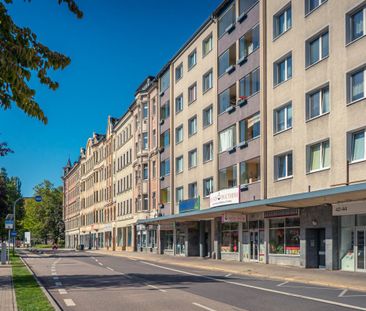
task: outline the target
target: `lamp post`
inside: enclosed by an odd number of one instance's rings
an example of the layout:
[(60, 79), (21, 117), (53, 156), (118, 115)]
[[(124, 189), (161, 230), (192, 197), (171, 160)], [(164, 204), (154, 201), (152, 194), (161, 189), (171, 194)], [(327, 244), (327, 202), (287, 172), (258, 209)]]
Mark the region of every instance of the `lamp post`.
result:
[[(33, 199), (37, 202), (42, 202), (42, 197), (40, 196), (36, 196), (32, 197), (21, 197), (15, 200), (13, 204), (13, 221), (14, 223), (13, 228), (13, 232), (16, 232), (16, 209), (16, 205), (20, 200), (27, 199)], [(13, 255), (14, 257), (15, 250), (15, 246), (16, 236), (13, 236)]]

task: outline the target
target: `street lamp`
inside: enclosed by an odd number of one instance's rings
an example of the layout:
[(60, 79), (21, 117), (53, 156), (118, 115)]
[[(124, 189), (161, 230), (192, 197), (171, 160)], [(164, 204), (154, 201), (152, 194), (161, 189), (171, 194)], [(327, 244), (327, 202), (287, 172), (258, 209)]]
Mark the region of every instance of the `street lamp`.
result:
[[(13, 228), (13, 232), (16, 232), (16, 222), (15, 224), (16, 219), (16, 215), (15, 211), (16, 205), (20, 200), (27, 199), (33, 199), (37, 202), (42, 202), (42, 197), (38, 195), (37, 196), (31, 197), (21, 197), (15, 200), (13, 204), (13, 221), (14, 223)], [(13, 256), (15, 252), (15, 246), (16, 236), (13, 236)]]

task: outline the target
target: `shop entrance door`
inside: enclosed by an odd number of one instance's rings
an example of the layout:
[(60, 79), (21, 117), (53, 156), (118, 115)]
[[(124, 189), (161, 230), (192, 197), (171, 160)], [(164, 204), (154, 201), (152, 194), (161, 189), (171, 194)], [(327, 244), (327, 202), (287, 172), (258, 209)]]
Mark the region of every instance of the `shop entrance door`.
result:
[(365, 257), (366, 249), (366, 241), (365, 243), (366, 235), (366, 228), (359, 228), (357, 229), (356, 230), (356, 246), (357, 248), (355, 254), (356, 252), (356, 270), (366, 272), (366, 255)]
[(325, 231), (324, 227), (319, 229), (306, 229), (306, 242), (307, 240), (306, 255), (307, 260), (306, 267), (309, 268), (325, 268), (326, 264)]
[(253, 231), (250, 231), (250, 259), (256, 261), (258, 261), (258, 254), (259, 242), (259, 231), (257, 230)]
[(176, 240), (176, 255), (185, 255), (185, 234), (178, 231), (177, 233)]

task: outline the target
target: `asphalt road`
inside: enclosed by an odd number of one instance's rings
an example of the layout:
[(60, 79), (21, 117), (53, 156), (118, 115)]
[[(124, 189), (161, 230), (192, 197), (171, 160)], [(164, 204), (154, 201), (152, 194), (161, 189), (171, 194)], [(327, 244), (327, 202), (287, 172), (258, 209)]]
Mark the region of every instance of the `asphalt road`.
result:
[(172, 310), (176, 311), (195, 310), (223, 311), (230, 310), (265, 311), (285, 311), (289, 310), (304, 311), (327, 311), (366, 310), (366, 293), (326, 287), (314, 286), (298, 283), (292, 283), (249, 277), (238, 276), (224, 273), (185, 268), (169, 265), (156, 264), (152, 262), (127, 258), (102, 255), (94, 255), (87, 253), (58, 251), (56, 254), (48, 253), (40, 255), (31, 255), (24, 258), (41, 282), (63, 310), (96, 310), (100, 311), (119, 310), (134, 311), (147, 310), (151, 311), (158, 310)]

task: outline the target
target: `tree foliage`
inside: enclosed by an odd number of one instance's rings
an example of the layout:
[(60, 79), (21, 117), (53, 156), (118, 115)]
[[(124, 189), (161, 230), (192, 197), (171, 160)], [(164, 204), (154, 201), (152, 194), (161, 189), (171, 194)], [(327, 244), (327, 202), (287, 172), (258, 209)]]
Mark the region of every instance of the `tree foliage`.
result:
[(7, 155), (9, 153), (13, 153), (13, 151), (9, 148), (7, 143), (5, 142), (0, 142), (0, 157)]
[[(8, 13), (7, 6), (11, 4), (14, 0), (0, 0), (0, 107), (7, 111), (14, 104), (24, 111), (28, 116), (37, 118), (45, 124), (49, 121), (35, 98), (36, 91), (29, 86), (32, 75), (36, 75), (40, 83), (47, 86), (52, 90), (56, 90), (60, 85), (49, 76), (49, 71), (63, 69), (70, 64), (70, 58), (58, 52), (53, 51), (44, 44), (38, 41), (36, 34), (28, 27), (20, 27), (15, 24), (12, 18)], [(71, 11), (80, 19), (83, 15), (74, 0), (57, 0), (59, 4), (65, 3)]]
[(46, 244), (50, 239), (57, 243), (60, 239), (64, 239), (64, 227), (62, 215), (62, 208), (63, 196), (62, 187), (55, 187), (50, 181), (46, 180), (34, 188), (34, 196), (42, 196), (42, 202), (38, 203), (31, 199), (26, 201), (25, 206), (25, 215), (22, 224), (23, 230), (31, 232), (32, 239), (40, 240)]

